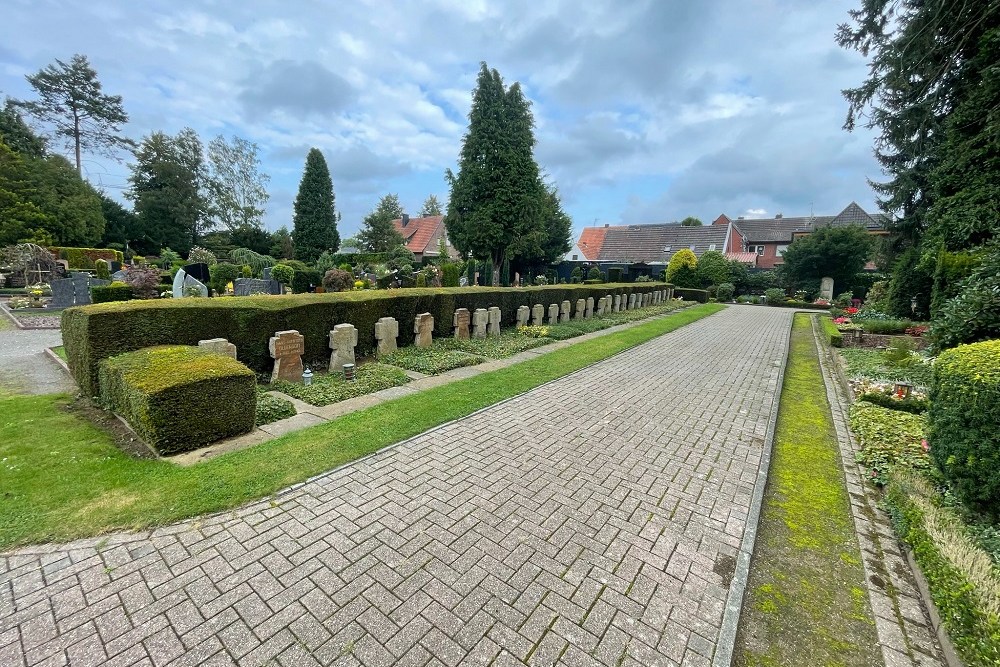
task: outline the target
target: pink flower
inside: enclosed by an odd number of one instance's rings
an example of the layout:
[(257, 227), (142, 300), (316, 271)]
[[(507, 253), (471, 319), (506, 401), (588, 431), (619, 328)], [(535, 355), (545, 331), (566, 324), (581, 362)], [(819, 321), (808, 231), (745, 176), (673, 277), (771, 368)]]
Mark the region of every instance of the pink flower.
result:
[(922, 439), (921, 444), (922, 447), (925, 452), (929, 452), (930, 448), (929, 444), (927, 440), (928, 439)]

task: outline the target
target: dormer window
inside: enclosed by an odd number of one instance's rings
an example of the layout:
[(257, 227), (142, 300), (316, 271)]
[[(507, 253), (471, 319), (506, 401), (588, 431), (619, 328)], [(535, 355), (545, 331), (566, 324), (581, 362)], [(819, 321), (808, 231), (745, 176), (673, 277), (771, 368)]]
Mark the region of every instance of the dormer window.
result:
[(672, 246), (668, 245), (664, 247), (664, 252), (670, 252)]
[(711, 251), (715, 251), (716, 249), (716, 245), (717, 244), (714, 243), (710, 244), (709, 249)]

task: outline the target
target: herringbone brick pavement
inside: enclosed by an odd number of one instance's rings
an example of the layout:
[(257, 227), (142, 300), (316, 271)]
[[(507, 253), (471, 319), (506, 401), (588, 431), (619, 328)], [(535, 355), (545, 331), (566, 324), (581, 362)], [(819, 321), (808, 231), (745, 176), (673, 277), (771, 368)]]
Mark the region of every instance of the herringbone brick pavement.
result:
[(791, 311), (757, 308), (730, 308), (586, 369), (309, 482), (274, 501), (262, 501), (233, 512), (150, 531), (25, 549), (0, 556), (0, 665), (473, 665), (708, 665), (714, 652), (733, 565), (743, 533), (787, 344)]

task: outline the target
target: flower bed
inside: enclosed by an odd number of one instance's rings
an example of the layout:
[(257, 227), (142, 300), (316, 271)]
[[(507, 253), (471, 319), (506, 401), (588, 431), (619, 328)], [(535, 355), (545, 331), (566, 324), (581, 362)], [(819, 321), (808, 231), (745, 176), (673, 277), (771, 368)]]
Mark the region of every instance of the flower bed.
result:
[(354, 382), (346, 381), (341, 374), (316, 374), (310, 386), (282, 381), (269, 384), (270, 388), (316, 406), (323, 406), (407, 383), (410, 379), (403, 370), (383, 364), (373, 363), (358, 367)]

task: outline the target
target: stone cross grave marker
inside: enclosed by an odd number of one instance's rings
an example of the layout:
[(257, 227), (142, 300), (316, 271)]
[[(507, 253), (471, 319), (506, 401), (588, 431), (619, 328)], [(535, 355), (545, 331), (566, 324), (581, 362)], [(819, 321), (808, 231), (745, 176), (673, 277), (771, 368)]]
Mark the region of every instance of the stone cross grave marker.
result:
[(471, 315), (469, 310), (465, 308), (460, 308), (455, 310), (453, 318), (454, 338), (459, 339), (470, 339), (470, 327)]
[(527, 305), (519, 306), (516, 312), (516, 317), (517, 327), (522, 327), (527, 325), (529, 321), (530, 315), (530, 310)]
[(832, 277), (823, 277), (821, 281), (820, 294), (820, 298), (829, 301), (833, 301), (834, 281)]
[(564, 300), (560, 306), (560, 322), (568, 322), (570, 319), (570, 310), (571, 308), (569, 300)]
[(560, 306), (554, 303), (549, 305), (548, 310), (548, 325), (554, 325), (558, 323), (559, 319)]
[(586, 300), (581, 298), (576, 301), (576, 305), (574, 313), (574, 319), (578, 320), (582, 320), (585, 314)]
[(303, 371), (303, 366), (301, 356), (304, 352), (304, 337), (296, 330), (278, 331), (269, 341), (269, 353), (275, 360), (271, 378), (271, 382), (282, 380), (295, 383), (301, 382)]
[(619, 312), (621, 307), (621, 295), (614, 295), (613, 308), (613, 312)]
[(434, 318), (429, 312), (416, 315), (414, 324), (415, 342), (416, 348), (427, 348), (431, 347), (432, 343), (434, 324)]
[(356, 364), (355, 348), (358, 342), (358, 330), (351, 324), (337, 324), (329, 333), (329, 346), (332, 350), (329, 368), (330, 372), (342, 371), (345, 364)]
[(606, 314), (610, 312), (612, 307), (613, 299), (611, 294), (607, 294), (605, 297), (605, 304), (601, 314)]
[(237, 359), (237, 347), (224, 338), (203, 339), (198, 342), (198, 347), (211, 353), (227, 356)]
[(584, 317), (588, 319), (592, 318), (594, 314), (595, 301), (593, 297), (588, 297), (586, 300), (585, 310)]
[(397, 350), (397, 339), (399, 330), (397, 319), (390, 317), (384, 317), (379, 319), (375, 326), (375, 336), (377, 340), (377, 356), (380, 357), (393, 353)]
[(629, 295), (627, 305), (627, 309), (630, 310), (634, 309), (636, 306), (636, 294), (633, 293)]
[(544, 318), (545, 310), (543, 304), (535, 304), (532, 308), (532, 326), (542, 326), (544, 322)]
[(489, 335), (494, 336), (499, 336), (500, 334), (501, 312), (499, 307), (489, 307), (488, 313)]
[(472, 319), (473, 325), (473, 330), (472, 334), (473, 338), (481, 339), (486, 337), (489, 319), (488, 310), (481, 308), (479, 308), (474, 311)]

